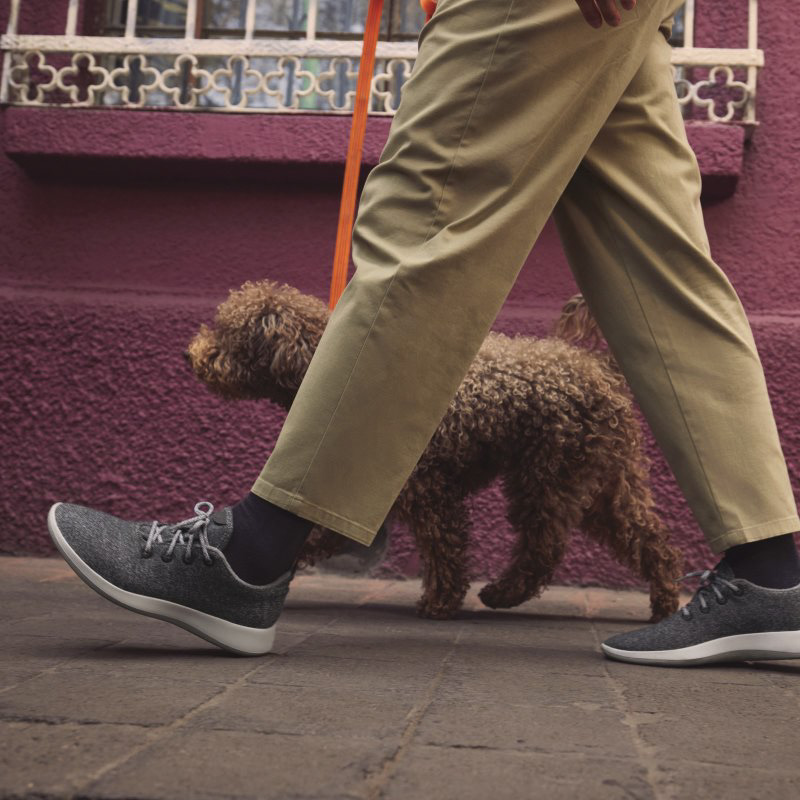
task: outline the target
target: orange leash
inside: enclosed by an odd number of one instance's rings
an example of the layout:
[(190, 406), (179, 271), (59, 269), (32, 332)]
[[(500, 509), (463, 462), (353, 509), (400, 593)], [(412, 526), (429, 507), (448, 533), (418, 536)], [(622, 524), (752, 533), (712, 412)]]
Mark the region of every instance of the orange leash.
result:
[[(329, 308), (334, 308), (347, 283), (352, 231), (358, 183), (374, 66), (376, 46), (379, 34), (383, 0), (369, 0), (367, 18), (357, 81), (356, 92), (340, 207), (329, 301)], [(430, 19), (436, 7), (435, 0), (420, 0), (420, 5), (426, 13), (426, 22)]]
[(426, 14), (426, 23), (430, 20), (436, 8), (436, 0), (420, 0), (420, 4), (423, 10)]
[(356, 92), (340, 207), (329, 306), (333, 310), (347, 282), (352, 230), (358, 183), (374, 66), (376, 46), (379, 32), (383, 0), (369, 0), (367, 18), (357, 81)]

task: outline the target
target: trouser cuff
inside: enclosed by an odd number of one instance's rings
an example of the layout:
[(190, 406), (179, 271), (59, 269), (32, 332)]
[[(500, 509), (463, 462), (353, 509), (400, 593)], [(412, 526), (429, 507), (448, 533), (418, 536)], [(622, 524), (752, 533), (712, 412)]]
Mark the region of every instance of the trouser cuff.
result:
[(777, 519), (756, 525), (729, 531), (719, 536), (709, 540), (709, 546), (714, 553), (718, 554), (731, 547), (789, 533), (800, 531), (800, 516), (793, 515), (788, 517)]
[(349, 538), (366, 546), (370, 545), (377, 533), (361, 524), (312, 503), (297, 494), (289, 492), (259, 477), (251, 489), (252, 493), (288, 511)]

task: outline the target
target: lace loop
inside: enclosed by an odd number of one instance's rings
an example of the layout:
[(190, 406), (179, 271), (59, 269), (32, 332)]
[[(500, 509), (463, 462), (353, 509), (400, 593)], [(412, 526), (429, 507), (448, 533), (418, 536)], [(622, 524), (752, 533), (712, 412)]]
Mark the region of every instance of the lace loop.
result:
[(163, 544), (166, 536), (172, 533), (172, 537), (167, 548), (161, 555), (162, 560), (166, 562), (172, 561), (177, 544), (184, 546), (183, 562), (190, 565), (194, 560), (193, 546), (196, 540), (199, 543), (205, 565), (211, 565), (214, 560), (209, 551), (210, 544), (208, 540), (207, 531), (209, 521), (214, 509), (213, 504), (207, 501), (200, 501), (194, 505), (195, 516), (174, 524), (160, 524), (154, 520), (151, 524), (146, 541), (141, 553), (142, 557), (147, 558), (153, 555), (153, 547), (155, 543)]
[(690, 572), (677, 580), (681, 581), (694, 577), (700, 577), (700, 584), (692, 600), (685, 606), (680, 609), (682, 616), (687, 619), (691, 619), (691, 612), (689, 608), (696, 598), (702, 613), (706, 613), (710, 610), (706, 596), (713, 594), (718, 604), (723, 605), (728, 601), (723, 590), (727, 589), (736, 596), (743, 594), (741, 588), (728, 579), (724, 578), (712, 569), (706, 569)]

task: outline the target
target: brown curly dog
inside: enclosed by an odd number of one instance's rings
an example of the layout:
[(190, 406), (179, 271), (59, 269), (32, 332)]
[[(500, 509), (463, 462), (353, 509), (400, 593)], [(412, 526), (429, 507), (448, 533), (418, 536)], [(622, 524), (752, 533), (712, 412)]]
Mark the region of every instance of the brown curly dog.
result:
[[(566, 305), (558, 329), (561, 338), (540, 339), (489, 333), (440, 424), (391, 510), (413, 531), (423, 566), (423, 593), (417, 608), (422, 616), (444, 619), (457, 612), (469, 587), (466, 558), (471, 527), (465, 499), (500, 477), (507, 504), (507, 518), (517, 535), (511, 560), (503, 575), (480, 590), (481, 601), (492, 608), (515, 606), (541, 593), (564, 555), (571, 531), (579, 529), (609, 547), (617, 559), (650, 584), (652, 619), (657, 621), (677, 609), (680, 559), (654, 509), (641, 433), (624, 381), (610, 356), (566, 342), (598, 335), (579, 295)], [(227, 398), (266, 398), (288, 409), (301, 382), (327, 322), (330, 311), (321, 300), (268, 280), (246, 283), (218, 307), (212, 328), (203, 325), (191, 342), (186, 355), (195, 374), (213, 391)], [(345, 538), (320, 528), (309, 540), (300, 560), (307, 564), (336, 552)]]

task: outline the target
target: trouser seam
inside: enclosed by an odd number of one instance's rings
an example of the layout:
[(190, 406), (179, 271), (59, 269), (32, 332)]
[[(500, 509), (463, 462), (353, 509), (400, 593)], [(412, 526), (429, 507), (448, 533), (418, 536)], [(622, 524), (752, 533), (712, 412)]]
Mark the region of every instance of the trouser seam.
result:
[[(626, 275), (654, 346), (667, 378), (679, 412), (693, 449), (702, 474), (706, 482), (708, 490), (716, 511), (720, 525), (724, 527), (723, 516), (701, 457), (695, 439), (688, 422), (677, 391), (668, 367), (643, 305), (630, 271), (624, 249), (619, 247), (619, 241), (612, 225), (609, 228)], [(601, 211), (605, 216), (603, 208)], [(708, 537), (710, 542), (712, 537)]]
[[(511, 0), (503, 26), (497, 36), (481, 81), (452, 159), (449, 171), (445, 179), (441, 194), (428, 230), (419, 248), (425, 245), (431, 234), (448, 187), (455, 163), (482, 91), (484, 87), (493, 63), (499, 42), (506, 30), (509, 17), (516, 1)], [(294, 492), (299, 493), (302, 489), (330, 428), (357, 367), (364, 349), (368, 341), (391, 289), (403, 266), (399, 264), (389, 282), (360, 348), (338, 400), (334, 408), (324, 431), (303, 475)]]

